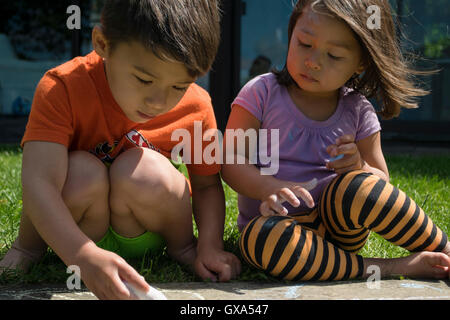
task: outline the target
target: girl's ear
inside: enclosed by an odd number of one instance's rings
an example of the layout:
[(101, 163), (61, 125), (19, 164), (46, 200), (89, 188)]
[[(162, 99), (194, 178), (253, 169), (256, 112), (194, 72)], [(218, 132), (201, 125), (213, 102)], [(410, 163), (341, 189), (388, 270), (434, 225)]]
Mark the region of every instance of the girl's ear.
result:
[(366, 63), (362, 60), (360, 63), (360, 64), (356, 71), (356, 74), (360, 75), (361, 74), (365, 71), (366, 67)]

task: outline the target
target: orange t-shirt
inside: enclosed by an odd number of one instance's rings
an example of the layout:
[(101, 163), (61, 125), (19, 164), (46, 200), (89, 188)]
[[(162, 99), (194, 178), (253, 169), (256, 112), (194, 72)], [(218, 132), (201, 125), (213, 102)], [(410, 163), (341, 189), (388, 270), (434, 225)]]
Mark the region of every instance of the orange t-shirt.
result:
[(216, 121), (209, 94), (195, 83), (190, 86), (182, 99), (175, 108), (143, 124), (135, 123), (127, 118), (120, 107), (114, 99), (105, 75), (103, 59), (94, 51), (83, 57), (78, 57), (55, 68), (48, 71), (40, 81), (36, 89), (30, 114), (21, 146), (28, 141), (43, 141), (59, 143), (67, 147), (69, 151), (82, 150), (90, 152), (106, 163), (110, 163), (122, 152), (133, 147), (147, 147), (159, 152), (170, 159), (172, 150), (182, 140), (172, 141), (172, 133), (177, 129), (185, 129), (190, 133), (191, 141), (191, 164), (187, 164), (188, 172), (199, 175), (211, 175), (220, 172), (220, 163), (206, 164), (203, 159), (194, 161), (194, 138), (201, 142), (202, 152), (211, 142), (195, 136), (199, 134), (199, 127), (195, 130), (194, 121), (200, 121), (203, 135), (208, 129), (217, 129)]

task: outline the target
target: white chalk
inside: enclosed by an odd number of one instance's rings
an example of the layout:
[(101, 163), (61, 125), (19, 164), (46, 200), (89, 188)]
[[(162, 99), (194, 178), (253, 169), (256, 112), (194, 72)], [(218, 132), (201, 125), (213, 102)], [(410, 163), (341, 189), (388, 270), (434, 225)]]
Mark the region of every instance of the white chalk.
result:
[(151, 285), (150, 288), (147, 292), (137, 289), (134, 285), (125, 281), (123, 281), (123, 282), (128, 289), (129, 289), (130, 293), (140, 300), (168, 300), (164, 294), (153, 287)]

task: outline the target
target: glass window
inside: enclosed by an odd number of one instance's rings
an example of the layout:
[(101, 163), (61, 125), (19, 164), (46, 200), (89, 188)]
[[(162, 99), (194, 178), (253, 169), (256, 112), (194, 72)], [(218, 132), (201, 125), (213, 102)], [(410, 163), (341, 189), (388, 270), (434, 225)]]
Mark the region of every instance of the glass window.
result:
[[(38, 1), (32, 0), (17, 0), (13, 1), (2, 1), (0, 7), (0, 114), (13, 115), (25, 115), (29, 113), (36, 86), (46, 71), (52, 68), (72, 59), (73, 31), (68, 29), (67, 21), (71, 14), (67, 14), (67, 8), (73, 4), (73, 0), (42, 0)], [(91, 38), (92, 28), (100, 22), (100, 15), (105, 0), (79, 0), (81, 13), (81, 55), (84, 56), (93, 50)], [(207, 90), (209, 86), (209, 78), (207, 74), (196, 82)]]
[(280, 69), (284, 66), (287, 52), (287, 31), (289, 19), (292, 9), (292, 0), (246, 0), (246, 14), (242, 17), (241, 46), (241, 71), (240, 76), (241, 86), (256, 75), (268, 72), (273, 66)]
[[(407, 40), (402, 42), (405, 50), (412, 51), (426, 58), (416, 63), (422, 69), (442, 69), (437, 75), (420, 78), (423, 87), (432, 91), (430, 95), (420, 98), (419, 109), (409, 110), (403, 109), (399, 119), (404, 120), (420, 121), (424, 120), (433, 121), (450, 121), (450, 63), (450, 7), (447, 0), (390, 0), (394, 11), (398, 12)], [(241, 86), (254, 76), (267, 71), (272, 67), (282, 68), (285, 62), (287, 47), (287, 25), (294, 1), (290, 0), (273, 1), (269, 0), (246, 0), (246, 13), (242, 18), (241, 51)]]
[(438, 74), (422, 78), (425, 88), (431, 90), (431, 94), (422, 98), (418, 109), (412, 110), (403, 110), (400, 119), (407, 120), (450, 121), (450, 115), (450, 76), (450, 7), (447, 0), (398, 0), (398, 8), (399, 18), (402, 24), (402, 29), (406, 37), (403, 42), (403, 46), (406, 50), (411, 51), (425, 58), (417, 60), (417, 64), (420, 68), (441, 70)]
[[(62, 63), (71, 59), (73, 32), (67, 28), (67, 21), (70, 16), (67, 12), (67, 8), (72, 5), (73, 1), (69, 0), (56, 1), (52, 0), (16, 0), (14, 1), (2, 1), (0, 9), (0, 114), (26, 115), (29, 111), (36, 86), (46, 71)], [(82, 5), (81, 10), (81, 30), (83, 40), (90, 38), (89, 19), (89, 7), (90, 1), (80, 1)]]

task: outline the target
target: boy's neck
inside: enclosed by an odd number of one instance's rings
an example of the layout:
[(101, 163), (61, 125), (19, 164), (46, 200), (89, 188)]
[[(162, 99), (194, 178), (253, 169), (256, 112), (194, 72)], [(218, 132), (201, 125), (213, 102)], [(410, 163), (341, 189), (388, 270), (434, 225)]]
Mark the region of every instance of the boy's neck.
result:
[(297, 107), (304, 115), (312, 120), (319, 121), (325, 121), (333, 115), (337, 108), (339, 97), (339, 89), (334, 91), (326, 92), (309, 92), (302, 89), (296, 86), (291, 86), (287, 89), (292, 100)]

